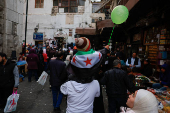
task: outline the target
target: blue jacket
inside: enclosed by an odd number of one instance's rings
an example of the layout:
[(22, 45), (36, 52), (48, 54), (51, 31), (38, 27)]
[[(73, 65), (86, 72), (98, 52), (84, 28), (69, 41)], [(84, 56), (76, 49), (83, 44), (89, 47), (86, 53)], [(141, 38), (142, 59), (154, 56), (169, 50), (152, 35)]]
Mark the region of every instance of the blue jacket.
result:
[(165, 85), (170, 87), (170, 66), (169, 66), (166, 64), (165, 64), (160, 67), (165, 69), (165, 73), (160, 72), (160, 80), (162, 81), (161, 84)]

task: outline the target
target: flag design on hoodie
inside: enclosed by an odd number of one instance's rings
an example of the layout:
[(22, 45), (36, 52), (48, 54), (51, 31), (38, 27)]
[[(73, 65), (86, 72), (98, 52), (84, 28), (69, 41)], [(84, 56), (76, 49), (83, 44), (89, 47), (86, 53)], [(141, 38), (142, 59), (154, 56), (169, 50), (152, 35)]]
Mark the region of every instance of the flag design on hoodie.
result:
[(82, 68), (91, 68), (92, 67), (99, 62), (102, 56), (103, 55), (99, 52), (95, 51), (92, 49), (86, 52), (82, 51), (79, 51), (75, 54), (77, 55), (74, 55), (71, 61), (71, 64), (75, 66), (75, 67)]

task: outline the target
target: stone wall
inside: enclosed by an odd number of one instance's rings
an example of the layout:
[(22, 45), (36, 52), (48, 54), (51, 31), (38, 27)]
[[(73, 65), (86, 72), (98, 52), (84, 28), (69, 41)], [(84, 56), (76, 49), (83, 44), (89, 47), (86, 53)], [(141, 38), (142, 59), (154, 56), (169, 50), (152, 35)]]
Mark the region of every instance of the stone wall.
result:
[(3, 8), (5, 16), (4, 17), (4, 23), (3, 40), (3, 46), (2, 51), (7, 54), (8, 58), (9, 56), (10, 58), (12, 51), (16, 51), (16, 53), (17, 57), (22, 50), (22, 37), (23, 21), (23, 11), (25, 0), (0, 0), (2, 3), (2, 1), (5, 2), (4, 5), (5, 7)]
[(5, 21), (4, 18), (5, 20), (5, 7), (4, 9), (5, 4), (4, 0), (0, 0), (0, 52), (4, 51), (3, 50), (3, 41), (4, 37), (3, 39), (4, 35), (4, 33), (5, 23), (4, 25)]

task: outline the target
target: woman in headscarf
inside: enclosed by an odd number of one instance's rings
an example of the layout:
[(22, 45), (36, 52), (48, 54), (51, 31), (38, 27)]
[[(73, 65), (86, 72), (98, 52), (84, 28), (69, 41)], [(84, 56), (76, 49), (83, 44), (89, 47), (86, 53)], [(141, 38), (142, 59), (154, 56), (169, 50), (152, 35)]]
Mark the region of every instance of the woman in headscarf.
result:
[(135, 94), (129, 95), (129, 99), (128, 97), (127, 103), (126, 103), (129, 108), (120, 107), (122, 108), (120, 108), (122, 112), (120, 113), (158, 113), (158, 103), (156, 97), (150, 92), (146, 90), (142, 89), (139, 90), (134, 93)]

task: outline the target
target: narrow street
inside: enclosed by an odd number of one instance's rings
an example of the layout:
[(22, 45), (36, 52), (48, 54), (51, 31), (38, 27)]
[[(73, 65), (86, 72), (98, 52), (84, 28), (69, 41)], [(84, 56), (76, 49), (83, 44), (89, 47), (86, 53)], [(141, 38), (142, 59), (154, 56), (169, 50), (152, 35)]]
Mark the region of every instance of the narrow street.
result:
[[(19, 87), (18, 91), (18, 95), (19, 93), (20, 95), (17, 105), (17, 110), (14, 112), (12, 113), (56, 113), (53, 109), (52, 92), (50, 90), (49, 85), (49, 81), (48, 79), (44, 86), (39, 85), (34, 79), (32, 76), (32, 82), (30, 83), (26, 81), (28, 81), (28, 77), (25, 77), (25, 79), (22, 83), (21, 81)], [(61, 112), (59, 113), (65, 113), (66, 111), (66, 97), (64, 97), (61, 106)], [(105, 93), (104, 94), (104, 104), (106, 109), (105, 109), (107, 112), (107, 98)], [(2, 111), (4, 110), (0, 109), (0, 113), (4, 112)], [(103, 89), (103, 92), (106, 92), (104, 91)], [(105, 113), (107, 113), (106, 111)]]

